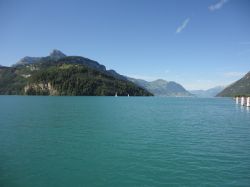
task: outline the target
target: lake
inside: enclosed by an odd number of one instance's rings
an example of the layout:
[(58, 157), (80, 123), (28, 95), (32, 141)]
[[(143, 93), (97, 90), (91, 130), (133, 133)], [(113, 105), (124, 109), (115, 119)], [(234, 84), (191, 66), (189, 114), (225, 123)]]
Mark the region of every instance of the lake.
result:
[(97, 186), (119, 187), (132, 186), (142, 186), (147, 187), (156, 186), (250, 186), (250, 110), (235, 104), (234, 100), (227, 98), (178, 98), (144, 97), (71, 97), (25, 96), (0, 96), (0, 187), (42, 187)]

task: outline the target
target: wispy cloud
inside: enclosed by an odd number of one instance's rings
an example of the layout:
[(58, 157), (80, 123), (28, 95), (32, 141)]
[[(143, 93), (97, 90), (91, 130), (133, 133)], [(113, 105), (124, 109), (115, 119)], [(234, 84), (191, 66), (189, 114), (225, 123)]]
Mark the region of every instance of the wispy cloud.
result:
[(223, 74), (225, 76), (223, 77), (232, 78), (239, 78), (243, 76), (244, 75), (246, 74), (243, 72), (227, 72)]
[(215, 11), (220, 9), (230, 0), (218, 0), (220, 1), (215, 4), (209, 6), (208, 9), (211, 11)]
[(186, 18), (188, 19), (185, 19), (181, 25), (176, 29), (176, 34), (178, 34), (182, 32), (187, 26), (190, 21), (190, 18)]

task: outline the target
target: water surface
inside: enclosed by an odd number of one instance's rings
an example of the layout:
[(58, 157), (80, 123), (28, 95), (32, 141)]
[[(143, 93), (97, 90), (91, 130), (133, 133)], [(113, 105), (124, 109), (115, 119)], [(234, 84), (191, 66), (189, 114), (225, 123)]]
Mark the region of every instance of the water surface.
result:
[(208, 99), (202, 98), (167, 98), (145, 97), (53, 97), (0, 96), (0, 187), (39, 187), (98, 186), (180, 186), (249, 186), (250, 182), (250, 110), (236, 105), (232, 99), (213, 98)]

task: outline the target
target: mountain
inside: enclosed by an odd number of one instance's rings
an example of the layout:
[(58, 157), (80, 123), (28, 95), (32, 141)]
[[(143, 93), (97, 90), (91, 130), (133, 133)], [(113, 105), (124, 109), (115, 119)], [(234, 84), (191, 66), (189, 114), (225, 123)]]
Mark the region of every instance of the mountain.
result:
[(27, 56), (21, 59), (15, 64), (13, 66), (21, 65), (30, 64), (36, 63), (40, 61), (42, 59), (39, 57), (31, 57)]
[(232, 84), (227, 87), (222, 91), (218, 94), (217, 95), (217, 96), (224, 97), (233, 97), (239, 95), (249, 95), (250, 97), (250, 72), (248, 72), (244, 77)]
[(164, 80), (160, 79), (150, 82), (144, 80), (131, 78), (128, 77), (128, 81), (129, 80), (134, 83), (143, 88), (144, 88), (155, 95), (156, 96), (192, 96), (184, 87), (177, 83), (172, 81), (169, 82)]
[(40, 62), (43, 59), (60, 60), (58, 59), (62, 58), (66, 57), (66, 55), (60, 51), (56, 49), (54, 49), (50, 54), (49, 56), (45, 57), (31, 57), (27, 56), (21, 59), (15, 64), (13, 66), (23, 65), (28, 64), (32, 64)]
[(58, 59), (66, 57), (66, 55), (59, 50), (55, 49), (50, 53), (49, 57), (50, 57), (55, 60), (59, 60)]
[(205, 90), (189, 90), (190, 93), (198, 97), (214, 97), (226, 87), (223, 86), (218, 86)]
[(98, 95), (113, 96), (117, 93), (118, 95), (127, 96), (128, 94), (131, 96), (152, 96), (151, 93), (129, 81), (124, 79), (124, 76), (120, 75), (113, 70), (106, 70), (106, 67), (90, 59), (78, 56), (67, 56), (55, 49), (48, 57), (30, 57), (31, 61), (26, 61), (23, 63), (18, 63), (11, 67), (0, 67), (0, 94), (3, 95), (7, 94), (12, 95), (85, 95), (94, 96)]

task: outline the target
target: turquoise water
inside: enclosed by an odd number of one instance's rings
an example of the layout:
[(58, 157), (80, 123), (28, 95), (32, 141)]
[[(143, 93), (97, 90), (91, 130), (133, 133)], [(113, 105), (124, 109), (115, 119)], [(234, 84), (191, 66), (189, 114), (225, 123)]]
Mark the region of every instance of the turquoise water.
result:
[(0, 96), (0, 187), (42, 187), (97, 186), (119, 187), (128, 186), (250, 186), (250, 111), (245, 108), (236, 105), (232, 99), (212, 98), (208, 99), (190, 98), (125, 97), (48, 97)]

